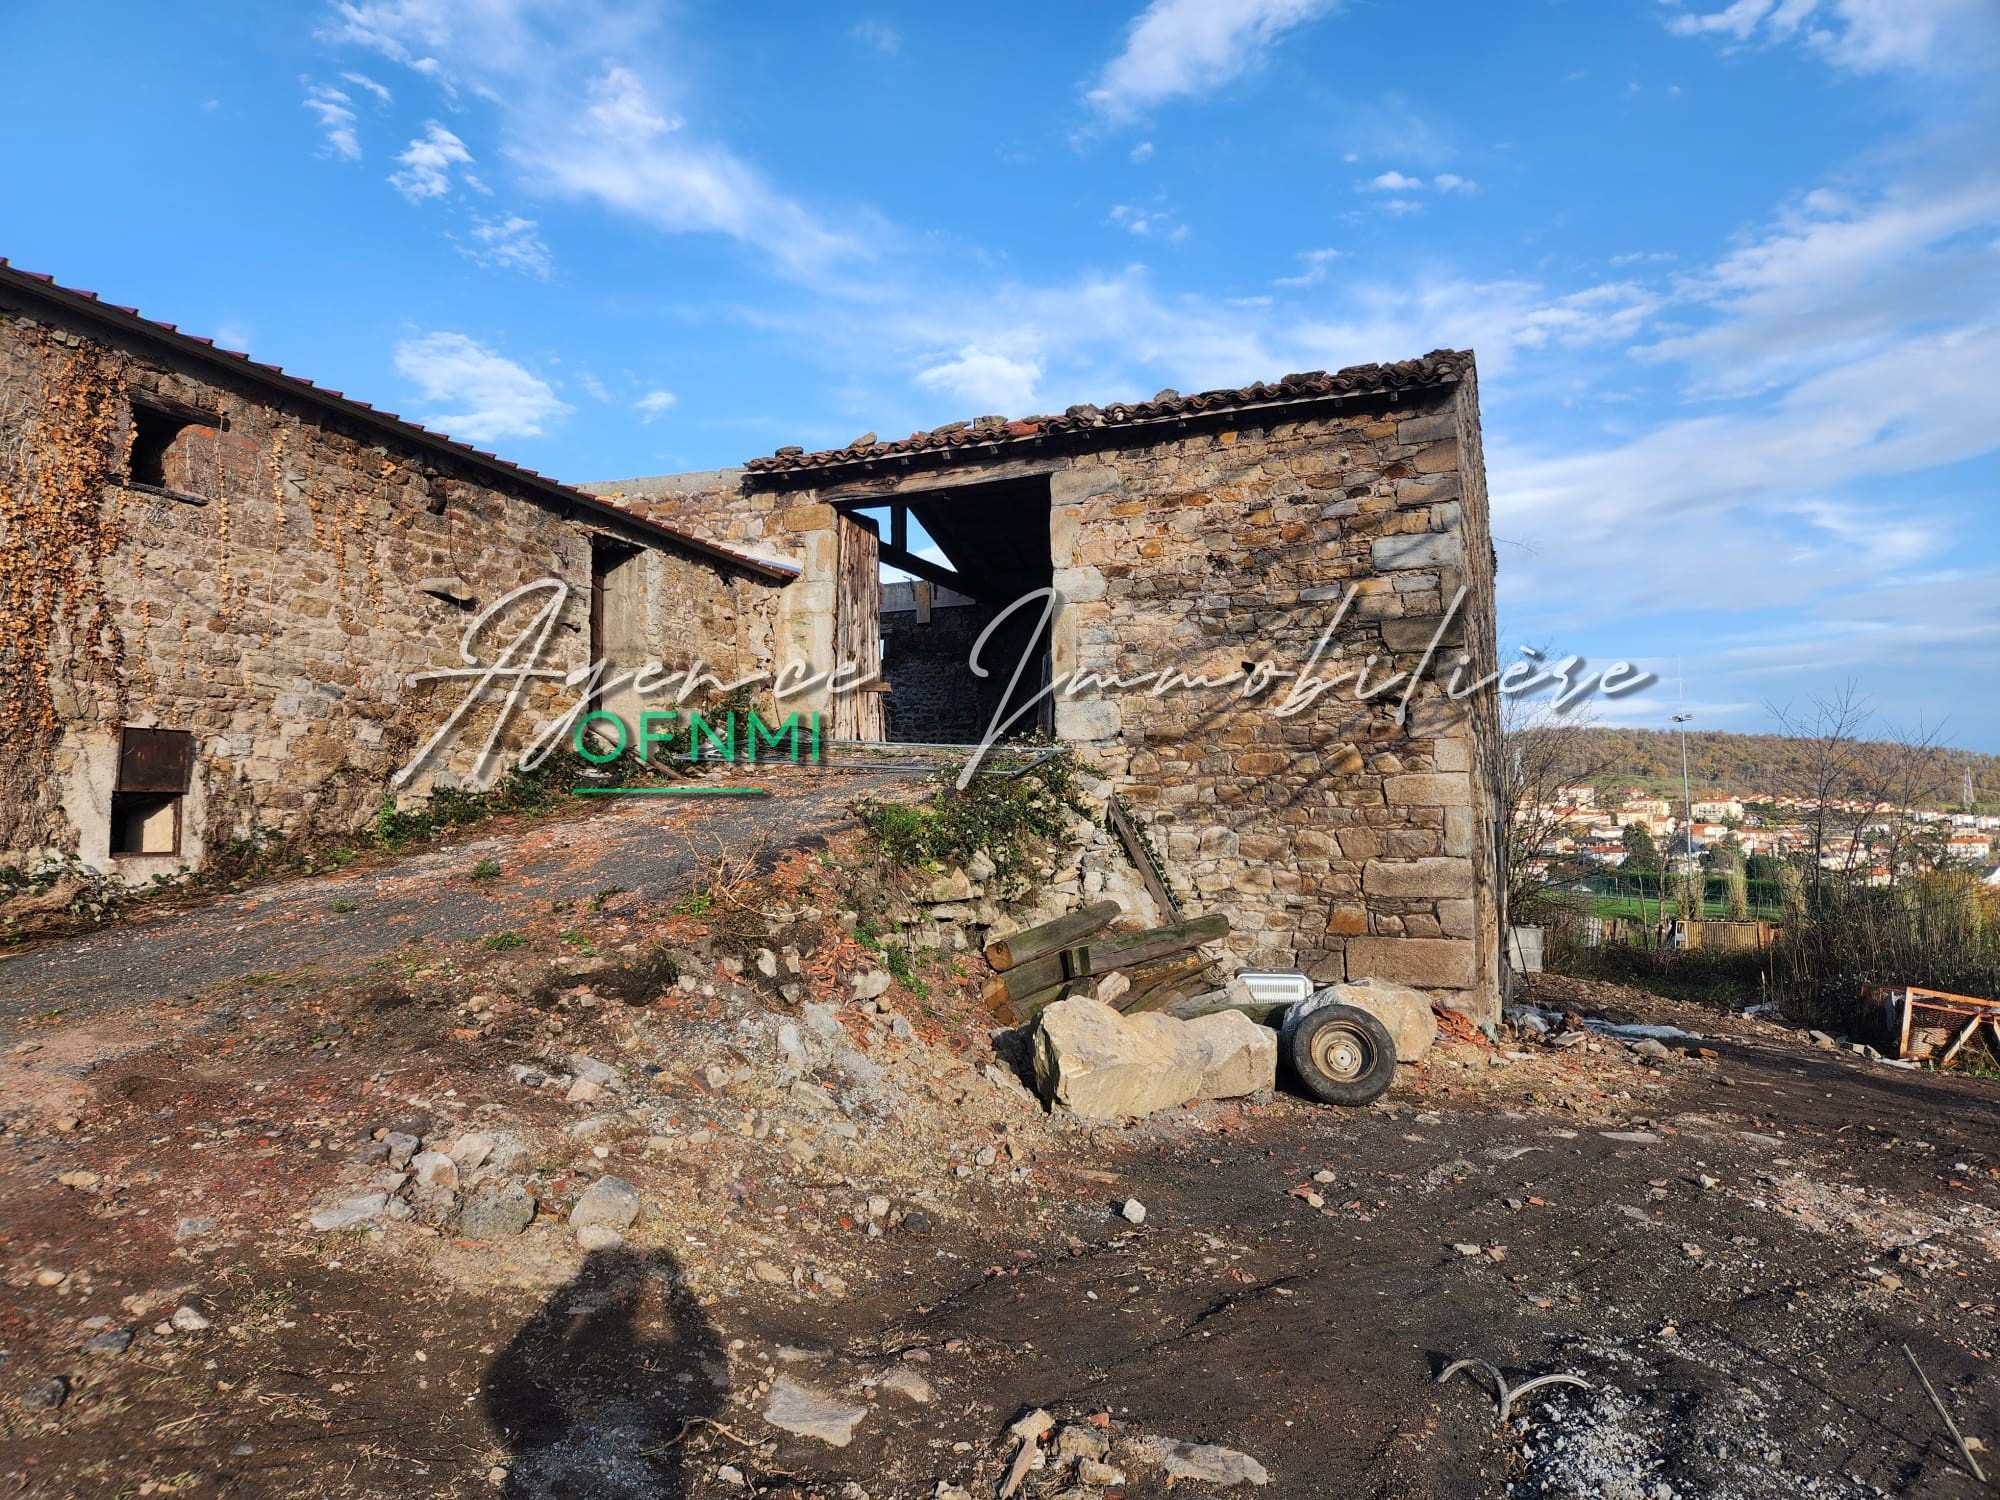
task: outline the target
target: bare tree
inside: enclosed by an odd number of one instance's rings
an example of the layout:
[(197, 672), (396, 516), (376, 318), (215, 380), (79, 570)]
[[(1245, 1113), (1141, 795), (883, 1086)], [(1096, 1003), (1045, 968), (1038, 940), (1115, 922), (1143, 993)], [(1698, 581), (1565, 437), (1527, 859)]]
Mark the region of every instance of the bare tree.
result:
[[(1807, 803), (1807, 825), (1811, 839), (1809, 880), (1816, 889), (1830, 871), (1849, 878), (1870, 851), (1870, 829), (1879, 828), (1886, 844), (1888, 864), (1894, 879), (1916, 826), (1911, 812), (1920, 802), (1940, 800), (1949, 790), (1949, 768), (1936, 746), (1938, 727), (1907, 732), (1878, 723), (1874, 709), (1851, 680), (1828, 693), (1810, 698), (1806, 709), (1769, 708), (1783, 732), (1797, 743), (1782, 776), (1789, 792)], [(1845, 845), (1830, 859), (1827, 851)]]
[(1556, 842), (1577, 832), (1559, 793), (1562, 788), (1588, 781), (1605, 770), (1590, 732), (1591, 722), (1580, 712), (1561, 712), (1548, 702), (1506, 695), (1501, 702), (1502, 754), (1499, 786), (1508, 913), (1528, 917), (1547, 882), (1542, 870)]

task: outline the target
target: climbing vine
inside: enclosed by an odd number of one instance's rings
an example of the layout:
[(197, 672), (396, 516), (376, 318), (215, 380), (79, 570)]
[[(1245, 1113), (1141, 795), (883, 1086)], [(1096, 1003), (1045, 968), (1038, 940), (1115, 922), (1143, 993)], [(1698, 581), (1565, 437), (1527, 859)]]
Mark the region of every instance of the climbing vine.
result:
[(58, 704), (57, 691), (96, 692), (99, 722), (122, 719), (124, 644), (107, 596), (104, 564), (121, 539), (118, 499), (105, 491), (123, 470), (132, 434), (121, 423), (125, 383), (92, 345), (62, 345), (38, 325), (16, 321), (12, 331), (29, 378), (10, 381), (7, 402), (0, 410), (0, 742), (9, 752), (0, 759), (0, 847), (32, 847), (49, 842), (58, 800), (50, 771), (62, 723), (81, 707)]

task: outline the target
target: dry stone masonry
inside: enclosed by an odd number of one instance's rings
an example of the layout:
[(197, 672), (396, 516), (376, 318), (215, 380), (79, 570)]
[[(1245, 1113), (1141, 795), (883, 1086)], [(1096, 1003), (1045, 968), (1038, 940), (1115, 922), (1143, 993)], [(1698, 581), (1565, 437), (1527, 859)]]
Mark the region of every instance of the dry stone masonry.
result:
[[(850, 663), (862, 691), (810, 686), (785, 707), (825, 712), (836, 736), (971, 741), (984, 737), (1017, 658), (1014, 735), (1037, 730), (1067, 744), (1148, 849), (1183, 910), (1228, 915), (1228, 968), (1299, 968), (1322, 985), (1369, 979), (1420, 988), (1484, 1021), (1498, 1014), (1502, 957), (1495, 800), (1498, 718), (1492, 693), (1461, 690), (1494, 674), (1493, 570), (1473, 359), (1467, 352), (1009, 421), (998, 416), (812, 454), (789, 448), (739, 469), (569, 488), (347, 398), (0, 263), (0, 706), (11, 757), (0, 773), (0, 864), (67, 858), (136, 882), (198, 866), (235, 840), (365, 826), (385, 799), (473, 781), (496, 695), (402, 788), (391, 780), (466, 690), (412, 675), (455, 665), (466, 626), (509, 592), (552, 578), (568, 586), (548, 664), (691, 667), (734, 678), (799, 662), (820, 673)], [(540, 682), (501, 752), (575, 695)], [(972, 636), (998, 620), (988, 679), (955, 666)], [(920, 580), (883, 593), (877, 558)], [(1030, 631), (1047, 592), (1060, 601), (1046, 635)]]
[[(699, 659), (716, 673), (767, 667), (776, 595), (790, 573), (739, 559), (296, 379), (0, 264), (0, 596), (0, 675), (15, 713), (0, 804), (0, 864), (64, 856), (135, 882), (193, 867), (231, 840), (358, 827), (376, 811), (397, 773), (467, 690), (462, 683), (409, 684), (412, 673), (457, 665), (461, 637), (478, 612), (515, 589), (554, 577), (569, 587), (546, 665), (571, 670), (589, 661), (593, 578), (613, 558), (648, 656), (682, 669)], [(494, 711), (490, 701), (399, 795), (470, 781)], [(134, 792), (131, 747), (157, 729), (168, 782)], [(520, 749), (527, 728), (570, 696), (538, 684), (500, 750)]]
[[(994, 419), (819, 453), (786, 450), (741, 469), (589, 486), (635, 511), (803, 570), (802, 587), (787, 591), (781, 634), (790, 645), (827, 650), (833, 638), (830, 606), (846, 525), (903, 504), (935, 535), (958, 539), (953, 589), (976, 600), (940, 627), (955, 634), (1009, 602), (999, 595), (1038, 552), (1062, 601), (1040, 680), (1089, 685), (1054, 695), (1048, 727), (1114, 788), (1150, 840), (1185, 906), (1228, 913), (1235, 964), (1300, 969), (1323, 984), (1370, 978), (1423, 988), (1484, 1021), (1497, 1015), (1501, 958), (1496, 793), (1497, 711), (1491, 692), (1463, 691), (1494, 673), (1493, 568), (1473, 358), (1443, 351), (1406, 363), (1291, 377), (1277, 384), (1005, 422)], [(1242, 681), (1261, 661), (1277, 672), (1347, 678), (1293, 714), (1277, 713), (1299, 679), (1281, 675), (1252, 695)], [(936, 661), (916, 644), (914, 614), (891, 609), (883, 638), (893, 725), (897, 657)], [(1162, 671), (1212, 679), (1238, 674), (1233, 688), (1153, 691)], [(1370, 695), (1362, 689), (1416, 673), (1404, 713), (1404, 679)]]

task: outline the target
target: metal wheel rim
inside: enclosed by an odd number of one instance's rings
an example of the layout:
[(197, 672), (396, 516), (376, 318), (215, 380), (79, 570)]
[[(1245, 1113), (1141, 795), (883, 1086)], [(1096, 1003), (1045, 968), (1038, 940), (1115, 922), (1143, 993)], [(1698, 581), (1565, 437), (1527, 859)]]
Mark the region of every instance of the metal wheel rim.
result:
[(1312, 1050), (1314, 1064), (1323, 1075), (1336, 1082), (1344, 1083), (1353, 1082), (1366, 1074), (1374, 1063), (1374, 1049), (1368, 1037), (1361, 1029), (1340, 1022), (1323, 1027), (1313, 1039)]

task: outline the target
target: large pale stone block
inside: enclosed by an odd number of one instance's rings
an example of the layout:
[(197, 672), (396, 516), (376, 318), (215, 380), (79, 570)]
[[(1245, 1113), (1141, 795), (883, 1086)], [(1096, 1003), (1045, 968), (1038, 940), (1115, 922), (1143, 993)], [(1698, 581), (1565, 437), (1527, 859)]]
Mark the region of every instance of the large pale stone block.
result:
[(1062, 599), (1072, 604), (1091, 602), (1104, 599), (1106, 590), (1105, 575), (1095, 566), (1059, 568), (1055, 571), (1051, 582)]
[(1363, 889), (1369, 895), (1393, 898), (1431, 900), (1468, 897), (1473, 893), (1473, 870), (1469, 860), (1445, 857), (1401, 860), (1371, 859), (1364, 868)]
[(1117, 702), (1100, 699), (1072, 700), (1058, 698), (1055, 707), (1056, 735), (1066, 741), (1096, 741), (1116, 738), (1122, 727), (1122, 715)]
[(832, 506), (820, 502), (790, 507), (783, 512), (781, 522), (786, 530), (794, 532), (807, 532), (830, 528), (834, 525), (836, 514)]
[(1380, 627), (1385, 647), (1396, 653), (1420, 654), (1432, 648), (1434, 641), (1439, 652), (1462, 641), (1464, 637), (1462, 609), (1447, 621), (1441, 614), (1382, 621)]
[(1386, 801), (1394, 806), (1469, 807), (1471, 798), (1469, 781), (1464, 775), (1413, 773), (1384, 778), (1384, 789)]
[(1172, 1107), (1197, 1097), (1203, 1078), (1203, 1053), (1191, 1038), (1175, 1035), (1152, 1023), (1163, 1021), (1178, 1027), (1172, 1018), (1146, 1015), (1128, 1020), (1112, 1009), (1086, 997), (1052, 1003), (1039, 1016), (1033, 1042), (1033, 1063), (1037, 1086), (1045, 1101), (1088, 1118), (1117, 1119)]
[(1072, 565), (1081, 525), (1082, 509), (1075, 506), (1056, 506), (1050, 511), (1050, 540), (1052, 565), (1058, 569), (1067, 569)]
[(1463, 551), (1457, 535), (1425, 533), (1377, 537), (1371, 544), (1371, 557), (1374, 568), (1379, 571), (1415, 568), (1463, 565)]
[(1258, 1024), (1239, 1011), (1225, 1010), (1181, 1024), (1193, 1035), (1203, 1058), (1203, 1073), (1200, 1098), (1230, 1098), (1276, 1088), (1277, 1034), (1269, 1028)]
[(1419, 445), (1457, 437), (1457, 423), (1455, 413), (1448, 409), (1401, 420), (1397, 425), (1397, 438), (1399, 442), (1410, 445)]
[(1471, 989), (1477, 984), (1475, 949), (1472, 942), (1441, 938), (1425, 939), (1401, 937), (1354, 937), (1347, 941), (1346, 964), (1350, 980), (1370, 978), (1429, 988)]
[(1408, 1063), (1422, 1060), (1435, 1042), (1437, 1026), (1429, 996), (1416, 988), (1371, 978), (1321, 988), (1298, 1007), (1295, 1016), (1287, 1017), (1288, 1025), (1328, 1004), (1350, 1005), (1363, 1010), (1382, 1022), (1395, 1044), (1398, 1062)]
[(1119, 476), (1115, 469), (1107, 467), (1088, 467), (1060, 471), (1050, 476), (1051, 503), (1058, 507), (1078, 504), (1094, 496), (1116, 491), (1120, 485)]
[(1463, 739), (1448, 739), (1437, 742), (1432, 756), (1435, 769), (1440, 772), (1463, 772), (1471, 770), (1471, 748)]

